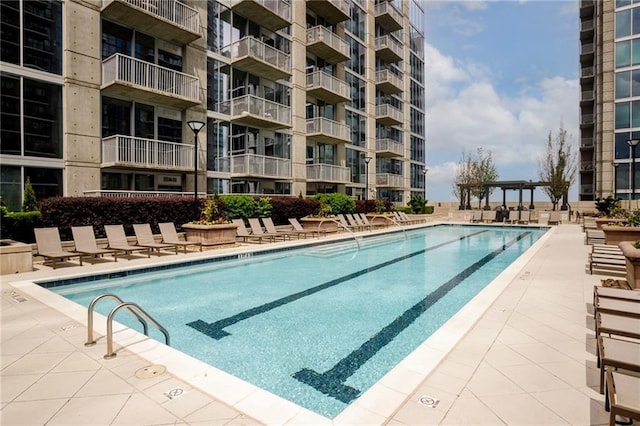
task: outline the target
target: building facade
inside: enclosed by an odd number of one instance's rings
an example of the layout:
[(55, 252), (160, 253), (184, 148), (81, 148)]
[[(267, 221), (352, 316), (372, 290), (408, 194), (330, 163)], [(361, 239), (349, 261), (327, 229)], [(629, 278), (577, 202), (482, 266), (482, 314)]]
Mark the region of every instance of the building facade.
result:
[(637, 146), (640, 141), (640, 3), (624, 0), (606, 1), (580, 0), (580, 44), (581, 83), (580, 116), (581, 142), (580, 149), (580, 186), (579, 195), (581, 202), (611, 195), (624, 200), (639, 199), (640, 173), (636, 157), (640, 157)]
[[(370, 1), (364, 0), (183, 0), (56, 0), (44, 1), (2, 0), (2, 30), (0, 187), (4, 203), (18, 211), (25, 182), (29, 178), (39, 199), (51, 196), (175, 194), (193, 192), (196, 183), (200, 194), (227, 193), (306, 195), (338, 191), (357, 198), (380, 198), (404, 205), (412, 194), (424, 194), (426, 166), (423, 10), (417, 0)], [(205, 127), (195, 135), (188, 122), (203, 122)]]

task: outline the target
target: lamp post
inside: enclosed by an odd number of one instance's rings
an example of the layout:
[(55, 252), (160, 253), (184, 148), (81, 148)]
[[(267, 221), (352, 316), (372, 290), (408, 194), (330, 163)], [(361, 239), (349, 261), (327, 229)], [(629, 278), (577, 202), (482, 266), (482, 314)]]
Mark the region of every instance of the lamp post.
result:
[(613, 187), (614, 199), (618, 200), (617, 199), (617, 186), (618, 168), (620, 163), (613, 163), (614, 171)]
[(426, 204), (427, 198), (427, 188), (426, 175), (429, 170), (425, 165), (422, 170), (424, 177), (424, 198)]
[(197, 179), (198, 167), (197, 163), (198, 159), (198, 134), (200, 130), (204, 127), (205, 123), (197, 120), (194, 120), (186, 122), (194, 134), (194, 201), (197, 202), (198, 198), (198, 190)]
[(364, 157), (365, 165), (365, 186), (364, 201), (368, 200), (368, 168), (369, 164), (372, 159), (371, 157), (366, 156)]
[(640, 139), (630, 139), (625, 142), (630, 146), (632, 159), (631, 166), (631, 188), (630, 201), (635, 199), (636, 186), (635, 188), (635, 168), (636, 150), (636, 146), (640, 143)]

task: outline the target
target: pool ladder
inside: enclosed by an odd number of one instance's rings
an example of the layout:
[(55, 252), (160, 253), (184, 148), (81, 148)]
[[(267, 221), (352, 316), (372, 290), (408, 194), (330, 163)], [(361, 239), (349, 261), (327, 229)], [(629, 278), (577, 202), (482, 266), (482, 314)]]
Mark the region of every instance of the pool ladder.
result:
[(116, 295), (111, 293), (105, 293), (95, 298), (90, 304), (88, 308), (88, 318), (87, 323), (88, 335), (88, 339), (84, 346), (94, 346), (96, 342), (93, 337), (93, 315), (95, 306), (100, 299), (109, 298), (116, 300), (118, 303), (110, 312), (107, 318), (107, 354), (103, 357), (106, 359), (114, 358), (117, 354), (113, 351), (113, 318), (120, 309), (125, 308), (131, 314), (138, 319), (143, 326), (144, 335), (148, 336), (148, 325), (147, 321), (151, 322), (156, 328), (164, 334), (166, 346), (170, 346), (170, 339), (168, 331), (137, 304), (132, 302), (125, 302)]

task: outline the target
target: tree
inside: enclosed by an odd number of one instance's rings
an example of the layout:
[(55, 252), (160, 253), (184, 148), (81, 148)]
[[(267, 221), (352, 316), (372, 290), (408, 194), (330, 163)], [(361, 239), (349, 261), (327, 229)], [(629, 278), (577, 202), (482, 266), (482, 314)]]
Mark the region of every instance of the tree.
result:
[(460, 210), (470, 207), (470, 190), (472, 183), (473, 169), (474, 167), (471, 155), (463, 151), (462, 154), (461, 159), (456, 168), (456, 174), (453, 183), (452, 192), (455, 197), (460, 200)]
[(577, 170), (577, 157), (572, 149), (567, 131), (561, 123), (558, 133), (554, 136), (550, 130), (545, 154), (540, 160), (539, 165), (539, 174), (541, 182), (545, 182), (544, 190), (550, 198), (553, 205), (553, 209), (555, 212), (559, 200), (568, 193), (570, 186), (574, 183)]
[(34, 211), (38, 210), (37, 202), (35, 193), (31, 184), (29, 176), (27, 178), (25, 184), (24, 192), (23, 197), (24, 198), (22, 208), (22, 212)]
[(481, 208), (482, 200), (493, 191), (493, 188), (485, 187), (484, 183), (496, 181), (498, 174), (496, 168), (493, 162), (491, 151), (484, 152), (483, 148), (479, 147), (477, 150), (477, 156), (474, 160), (474, 163), (472, 179), (472, 187), (471, 192), (474, 197), (478, 198), (479, 208)]

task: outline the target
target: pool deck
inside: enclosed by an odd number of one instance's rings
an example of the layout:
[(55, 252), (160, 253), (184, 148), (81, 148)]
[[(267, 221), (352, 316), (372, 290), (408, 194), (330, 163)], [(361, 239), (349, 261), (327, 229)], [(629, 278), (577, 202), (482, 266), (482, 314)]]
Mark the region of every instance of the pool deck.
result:
[[(390, 379), (383, 379), (388, 392), (368, 392), (355, 403), (359, 409), (337, 417), (333, 422), (305, 413), (288, 413), (267, 394), (262, 402), (254, 397), (249, 405), (239, 397), (236, 405), (212, 397), (199, 382), (180, 379), (170, 372), (157, 372), (148, 366), (160, 364), (146, 357), (144, 345), (134, 353), (127, 348), (117, 350), (117, 357), (105, 361), (106, 345), (102, 337), (93, 347), (85, 347), (87, 336), (86, 322), (78, 319), (87, 312), (61, 312), (46, 298), (30, 292), (20, 282), (138, 265), (143, 266), (173, 259), (182, 260), (256, 249), (257, 245), (132, 260), (111, 261), (52, 269), (37, 264), (38, 271), (1, 277), (0, 367), (1, 425), (227, 425), (286, 424), (490, 425), (603, 425), (608, 424), (603, 395), (599, 395), (591, 305), (593, 286), (607, 276), (587, 274), (585, 267), (589, 246), (584, 245), (584, 236), (578, 224), (563, 224), (555, 227), (533, 255), (524, 260), (495, 293), (497, 297), (475, 312), (467, 312), (474, 326), (450, 344), (454, 347), (449, 353), (441, 352), (437, 344), (427, 345), (409, 361), (417, 367), (404, 369)], [(426, 377), (418, 372), (433, 359), (438, 360)], [(438, 401), (434, 406), (425, 405), (429, 397)], [(228, 386), (228, 393), (240, 392), (233, 386)], [(456, 323), (446, 325), (454, 332)]]

